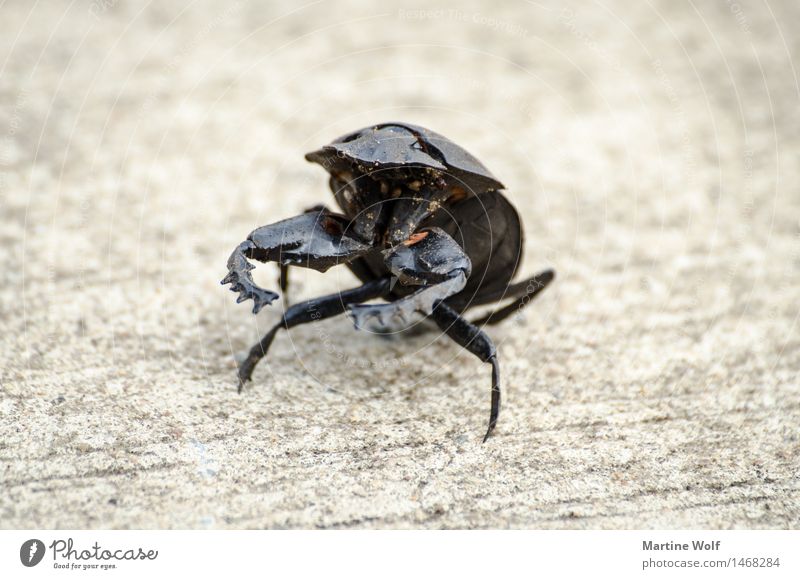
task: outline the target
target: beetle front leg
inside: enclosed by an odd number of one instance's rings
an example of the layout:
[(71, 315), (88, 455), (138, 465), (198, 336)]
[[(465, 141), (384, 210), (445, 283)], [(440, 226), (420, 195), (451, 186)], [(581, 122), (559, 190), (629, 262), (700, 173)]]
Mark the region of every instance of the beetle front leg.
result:
[(254, 230), (234, 251), (228, 261), (228, 275), (222, 280), (222, 284), (232, 283), (230, 290), (241, 292), (237, 302), (254, 299), (253, 313), (257, 313), (265, 305), (275, 300), (279, 294), (257, 287), (250, 274), (254, 267), (247, 259), (253, 259), (263, 262), (273, 261), (285, 266), (305, 267), (324, 272), (334, 265), (351, 261), (370, 251), (372, 247), (355, 238), (348, 230), (349, 220), (343, 216), (319, 209)]
[(414, 234), (401, 244), (384, 252), (386, 266), (403, 286), (420, 287), (415, 291), (390, 303), (380, 304), (361, 304), (349, 306), (349, 311), (357, 328), (363, 328), (370, 319), (377, 318), (384, 327), (391, 322), (407, 323), (416, 312), (427, 316), (431, 314), (437, 303), (460, 292), (465, 286), (471, 271), (471, 262), (458, 244), (445, 231), (434, 227)]
[(489, 336), (479, 328), (460, 316), (457, 312), (442, 302), (437, 307), (431, 317), (444, 332), (453, 340), (486, 363), (491, 364), (492, 368), (491, 399), (490, 416), (487, 430), (483, 439), (484, 444), (492, 433), (498, 420), (501, 396), (500, 385), (500, 371), (496, 348)]

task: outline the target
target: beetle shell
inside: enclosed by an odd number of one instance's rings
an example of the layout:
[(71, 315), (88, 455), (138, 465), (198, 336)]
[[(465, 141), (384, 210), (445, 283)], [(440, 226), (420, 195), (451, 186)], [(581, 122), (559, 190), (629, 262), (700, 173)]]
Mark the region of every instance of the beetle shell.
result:
[(405, 123), (383, 123), (370, 127), (363, 128), (335, 139), (332, 143), (306, 155), (306, 160), (319, 163), (334, 174), (344, 165), (343, 160), (367, 173), (371, 171), (389, 171), (406, 170), (409, 176), (413, 176), (414, 172), (435, 176), (440, 173), (447, 174), (469, 194), (480, 194), (489, 190), (504, 189), (503, 184), (474, 156), (442, 135), (425, 128)]

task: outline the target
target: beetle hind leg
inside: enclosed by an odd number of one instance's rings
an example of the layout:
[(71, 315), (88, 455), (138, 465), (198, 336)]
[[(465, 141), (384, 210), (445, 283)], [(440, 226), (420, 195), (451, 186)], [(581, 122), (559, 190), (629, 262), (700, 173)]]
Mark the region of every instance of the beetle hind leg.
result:
[(501, 308), (492, 311), (478, 319), (471, 322), (476, 325), (481, 325), (486, 324), (493, 325), (498, 323), (517, 312), (526, 306), (553, 281), (556, 273), (552, 270), (545, 270), (527, 280), (516, 283), (509, 286), (504, 290), (503, 295), (498, 296), (498, 299), (511, 298), (515, 301)]
[(435, 321), (439, 328), (457, 343), (486, 363), (492, 364), (492, 372), (491, 401), (489, 424), (483, 442), (487, 440), (492, 433), (498, 420), (501, 399), (500, 384), (500, 371), (496, 348), (489, 336), (479, 328), (462, 317), (454, 310), (443, 303), (439, 303), (431, 314), (431, 318)]

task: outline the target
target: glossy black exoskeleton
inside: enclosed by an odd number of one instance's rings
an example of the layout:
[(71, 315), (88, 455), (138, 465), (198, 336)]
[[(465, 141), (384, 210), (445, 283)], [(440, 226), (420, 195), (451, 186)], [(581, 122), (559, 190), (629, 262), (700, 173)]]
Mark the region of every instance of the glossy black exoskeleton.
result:
[[(287, 290), (289, 265), (324, 271), (337, 264), (346, 264), (364, 285), (288, 307), (283, 317), (252, 349), (239, 366), (239, 391), (268, 350), (278, 330), (349, 312), (358, 328), (373, 320), (385, 326), (408, 322), (415, 316), (428, 316), (456, 342), (493, 367), (489, 426), (483, 440), (487, 439), (496, 425), (500, 403), (499, 365), (496, 347), (480, 326), (497, 323), (529, 303), (555, 276), (551, 269), (523, 281), (511, 283), (522, 257), (523, 235), (519, 214), (501, 192), (504, 187), (474, 156), (444, 137), (424, 128), (404, 123), (386, 123), (354, 131), (305, 156), (307, 160), (322, 165), (330, 175), (329, 185), (342, 213), (334, 213), (321, 206), (289, 219), (258, 228), (234, 250), (227, 264), (229, 272), (222, 282), (241, 294), (237, 300), (254, 299), (254, 314), (279, 296), (255, 285), (248, 259), (279, 262), (281, 269), (280, 288)], [(461, 316), (468, 308), (506, 299), (512, 302), (478, 320), (470, 321)], [(385, 303), (363, 303), (380, 297)]]

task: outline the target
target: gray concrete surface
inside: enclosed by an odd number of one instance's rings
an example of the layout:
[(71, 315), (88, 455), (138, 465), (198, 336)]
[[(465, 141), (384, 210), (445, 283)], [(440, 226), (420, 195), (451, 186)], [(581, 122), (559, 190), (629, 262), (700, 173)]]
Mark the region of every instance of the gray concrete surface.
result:
[[(90, 3), (11, 1), (0, 6), (1, 265), (0, 524), (3, 528), (506, 528), (798, 528), (800, 493), (800, 340), (797, 323), (800, 286), (800, 93), (795, 62), (800, 42), (797, 2), (630, 3), (478, 2), (460, 4), (315, 2), (138, 3), (110, 0)], [(246, 395), (235, 395), (234, 360), (281, 314), (282, 302), (255, 317), (218, 283), (230, 250), (252, 229), (330, 199), (323, 171), (305, 162), (301, 154), (350, 129), (394, 118), (429, 126), (470, 148), (504, 181), (527, 226), (525, 274), (550, 266), (558, 269), (558, 282), (522, 315), (490, 330), (501, 352), (506, 401), (495, 438), (481, 446), (488, 410), (488, 369), (434, 332), (386, 340), (355, 331), (346, 317), (297, 329), (279, 339)], [(347, 270), (323, 275), (300, 271), (295, 275), (294, 300), (355, 285)], [(262, 265), (255, 274), (264, 285), (275, 284), (275, 269)]]

